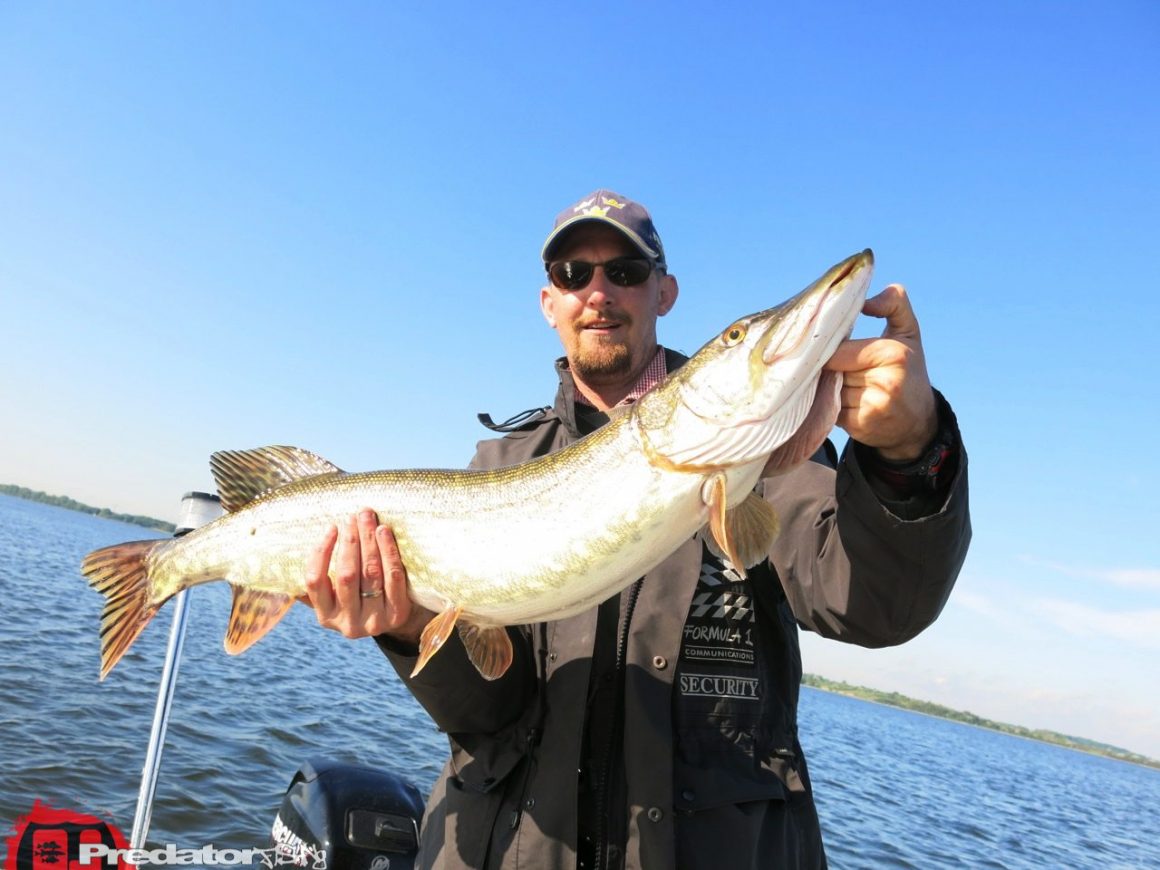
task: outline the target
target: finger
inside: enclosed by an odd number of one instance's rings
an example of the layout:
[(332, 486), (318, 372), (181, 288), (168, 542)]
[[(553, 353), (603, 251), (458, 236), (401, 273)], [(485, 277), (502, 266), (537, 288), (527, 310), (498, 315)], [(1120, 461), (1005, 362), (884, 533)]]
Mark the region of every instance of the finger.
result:
[[(364, 509), (358, 513), (357, 523), (360, 539), (362, 584), (359, 593), (373, 593), (383, 588), (383, 562), (376, 539), (377, 518), (373, 510)], [(364, 602), (371, 599), (363, 597)]]
[(843, 403), (835, 424), (846, 432), (851, 438), (866, 443), (872, 431), (872, 419), (876, 411), (863, 393), (849, 397), (843, 397)]
[(879, 345), (883, 339), (849, 339), (842, 342), (824, 366), (828, 370), (846, 373), (864, 371), (882, 364), (882, 349)]
[(381, 553), (386, 572), (384, 587), (385, 608), (387, 612), (389, 624), (385, 630), (391, 630), (403, 624), (410, 615), (411, 605), (407, 585), (407, 576), (393, 531), (385, 525), (380, 525), (376, 531), (379, 549)]
[(871, 381), (867, 370), (855, 370), (857, 371), (845, 372), (842, 376), (842, 387), (857, 387), (864, 388), (870, 385)]
[(847, 432), (849, 436), (854, 437), (854, 433), (850, 430), (857, 427), (857, 407), (843, 407), (840, 411), (835, 421), (835, 425)]
[(361, 555), (356, 518), (352, 515), (339, 533), (338, 546), (338, 554), (334, 561), (334, 586), (338, 610), (346, 613), (358, 615), (360, 609)]
[(861, 372), (868, 372), (873, 369), (906, 366), (910, 357), (922, 350), (913, 342), (909, 343), (904, 339), (894, 337), (851, 340), (843, 341), (824, 368), (834, 371), (840, 371), (845, 374)]
[(863, 404), (864, 388), (858, 387), (843, 386), (841, 393), (841, 409), (857, 409)]
[(332, 525), (327, 528), (321, 541), (308, 557), (306, 567), (306, 602), (316, 609), (319, 620), (332, 614), (335, 608), (335, 599), (333, 587), (329, 575), (329, 568), (334, 547), (338, 534), (337, 526)]
[(885, 318), (887, 322), (881, 337), (920, 340), (919, 324), (904, 287), (899, 284), (891, 284), (878, 294), (866, 300), (862, 312), (870, 317)]

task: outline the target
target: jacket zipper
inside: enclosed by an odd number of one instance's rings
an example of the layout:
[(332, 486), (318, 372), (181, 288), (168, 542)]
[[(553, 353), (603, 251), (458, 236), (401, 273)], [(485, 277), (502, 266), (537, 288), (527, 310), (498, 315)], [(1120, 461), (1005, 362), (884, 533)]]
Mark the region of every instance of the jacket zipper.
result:
[(510, 829), (518, 828), (524, 808), (531, 808), (535, 801), (528, 798), (527, 793), (534, 757), (542, 735), (542, 730), (547, 708), (547, 682), (549, 657), (547, 623), (539, 623), (539, 644), (537, 650), (535, 642), (532, 646), (538, 659), (537, 678), (537, 693), (535, 718), (527, 733), (523, 777), (519, 792), (519, 802), (511, 814), (509, 823)]
[(614, 763), (612, 750), (624, 720), (624, 678), (629, 628), (643, 578), (637, 580), (631, 588), (618, 638), (614, 673), (616, 706), (616, 720), (609, 733), (608, 744), (602, 757), (596, 792), (597, 798), (595, 818), (596, 824), (594, 858), (594, 870), (605, 870), (608, 845), (608, 836), (606, 820), (609, 809), (612, 771)]

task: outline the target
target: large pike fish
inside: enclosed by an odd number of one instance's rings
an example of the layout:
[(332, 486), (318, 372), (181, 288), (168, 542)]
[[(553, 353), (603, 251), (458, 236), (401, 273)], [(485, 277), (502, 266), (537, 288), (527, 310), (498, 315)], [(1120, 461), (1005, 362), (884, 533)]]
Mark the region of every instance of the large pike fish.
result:
[(784, 304), (735, 321), (676, 371), (596, 432), (554, 454), (497, 470), (405, 470), (347, 473), (304, 449), (280, 447), (214, 453), (210, 462), (226, 515), (178, 539), (130, 542), (93, 551), (80, 569), (107, 598), (101, 621), (101, 679), (113, 668), (162, 605), (182, 588), (221, 579), (233, 587), (233, 606), (225, 641), (227, 652), (238, 654), (264, 636), (304, 591), (305, 563), (326, 529), (369, 505), (395, 532), (414, 602), (437, 613), (422, 633), (417, 673), (457, 626), (473, 664), (489, 680), (503, 674), (513, 657), (506, 625), (561, 619), (594, 606), (646, 573), (707, 524), (710, 543), (742, 572), (765, 558), (778, 524), (771, 506), (752, 492), (765, 466), (779, 472), (807, 459), (826, 437), (838, 414), (841, 376), (822, 367), (849, 333), (862, 307), (874, 263), (868, 249), (847, 259)]

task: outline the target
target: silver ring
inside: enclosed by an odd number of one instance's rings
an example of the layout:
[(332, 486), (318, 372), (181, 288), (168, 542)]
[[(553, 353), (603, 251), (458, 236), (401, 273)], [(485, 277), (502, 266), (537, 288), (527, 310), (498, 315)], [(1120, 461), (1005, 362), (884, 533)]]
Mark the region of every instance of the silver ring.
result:
[(383, 589), (378, 589), (370, 592), (362, 591), (360, 589), (360, 597), (364, 599), (375, 598), (383, 595)]

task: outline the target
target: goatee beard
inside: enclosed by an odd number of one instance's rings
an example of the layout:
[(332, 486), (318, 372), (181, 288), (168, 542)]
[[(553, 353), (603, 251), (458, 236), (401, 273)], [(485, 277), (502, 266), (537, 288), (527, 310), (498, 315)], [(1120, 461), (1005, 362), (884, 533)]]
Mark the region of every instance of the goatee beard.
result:
[(624, 344), (613, 344), (595, 348), (578, 349), (576, 356), (570, 363), (572, 371), (586, 381), (591, 381), (609, 377), (626, 375), (631, 369), (631, 355), (629, 350)]

